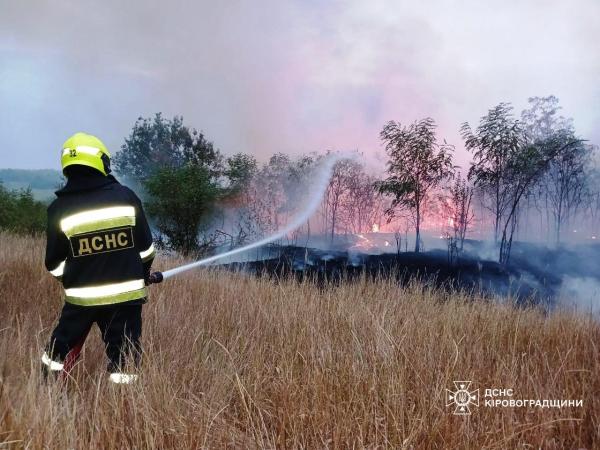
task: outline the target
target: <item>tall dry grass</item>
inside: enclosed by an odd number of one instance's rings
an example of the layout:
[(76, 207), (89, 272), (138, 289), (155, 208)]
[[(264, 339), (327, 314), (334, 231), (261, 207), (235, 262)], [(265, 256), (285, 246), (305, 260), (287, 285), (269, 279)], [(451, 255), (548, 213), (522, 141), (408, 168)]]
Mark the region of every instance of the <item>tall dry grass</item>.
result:
[[(310, 283), (275, 282), (218, 271), (199, 270), (152, 288), (150, 303), (144, 308), (144, 360), (140, 384), (118, 387), (107, 383), (102, 345), (96, 328), (86, 343), (84, 355), (66, 386), (41, 382), (39, 355), (56, 321), (61, 304), (61, 288), (43, 268), (43, 241), (0, 233), (0, 448), (120, 449), (137, 448), (396, 448), (415, 449), (600, 448), (600, 351), (600, 327), (593, 319), (564, 312), (550, 315), (428, 290), (415, 285), (402, 290), (388, 280), (366, 281), (323, 289)], [(474, 407), (470, 417), (455, 416), (445, 405), (445, 389), (466, 378), (479, 387), (514, 388), (514, 399), (583, 399), (582, 408), (506, 408)], [(157, 261), (160, 265), (171, 266), (175, 261)]]

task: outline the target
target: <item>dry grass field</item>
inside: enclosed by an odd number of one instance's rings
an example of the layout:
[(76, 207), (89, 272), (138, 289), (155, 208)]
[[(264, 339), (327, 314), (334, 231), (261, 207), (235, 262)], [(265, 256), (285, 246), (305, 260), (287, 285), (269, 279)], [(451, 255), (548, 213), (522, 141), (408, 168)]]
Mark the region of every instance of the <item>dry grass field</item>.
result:
[[(386, 280), (358, 282), (323, 288), (310, 283), (277, 282), (214, 270), (199, 270), (151, 288), (151, 298), (144, 310), (144, 359), (140, 383), (130, 386), (109, 385), (98, 329), (93, 330), (80, 361), (66, 385), (42, 383), (38, 358), (61, 308), (61, 288), (43, 268), (43, 240), (0, 234), (0, 448), (100, 449), (243, 448), (546, 449), (600, 449), (600, 325), (591, 318), (560, 312), (547, 316), (542, 312), (432, 291), (416, 284), (403, 290)], [(485, 388), (514, 389), (513, 399), (582, 399), (582, 407), (549, 408), (529, 407), (485, 407)], [(471, 405), (471, 416), (457, 416), (446, 404), (446, 388), (453, 388), (453, 380), (471, 380), (480, 391), (479, 406)], [(172, 267), (179, 261), (159, 259), (156, 268)]]

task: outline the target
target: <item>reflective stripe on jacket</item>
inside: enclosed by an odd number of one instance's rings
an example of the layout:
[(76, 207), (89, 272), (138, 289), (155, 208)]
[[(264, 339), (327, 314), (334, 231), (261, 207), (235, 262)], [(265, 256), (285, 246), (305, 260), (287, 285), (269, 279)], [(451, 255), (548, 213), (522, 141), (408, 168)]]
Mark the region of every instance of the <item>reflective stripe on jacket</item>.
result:
[(57, 198), (48, 208), (47, 244), (45, 264), (51, 274), (62, 280), (65, 291), (65, 300), (70, 303), (83, 306), (93, 306), (127, 302), (143, 301), (147, 294), (144, 281), (148, 274), (155, 254), (151, 233), (139, 199), (130, 189), (122, 185), (112, 176), (104, 176), (99, 173), (95, 174), (87, 173), (85, 177), (70, 178), (65, 188), (56, 192)]

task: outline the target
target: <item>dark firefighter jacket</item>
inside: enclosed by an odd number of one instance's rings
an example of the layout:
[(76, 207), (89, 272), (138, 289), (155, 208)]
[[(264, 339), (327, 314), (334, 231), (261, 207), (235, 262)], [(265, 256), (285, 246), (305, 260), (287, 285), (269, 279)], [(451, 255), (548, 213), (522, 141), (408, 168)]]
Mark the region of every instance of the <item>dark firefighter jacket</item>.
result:
[(47, 242), (45, 264), (47, 269), (56, 277), (62, 280), (66, 302), (83, 306), (94, 306), (128, 302), (141, 304), (147, 296), (145, 284), (155, 254), (150, 230), (140, 201), (133, 191), (122, 185), (112, 176), (106, 176), (91, 170), (79, 176), (70, 177), (65, 187), (56, 192), (57, 198), (48, 208)]

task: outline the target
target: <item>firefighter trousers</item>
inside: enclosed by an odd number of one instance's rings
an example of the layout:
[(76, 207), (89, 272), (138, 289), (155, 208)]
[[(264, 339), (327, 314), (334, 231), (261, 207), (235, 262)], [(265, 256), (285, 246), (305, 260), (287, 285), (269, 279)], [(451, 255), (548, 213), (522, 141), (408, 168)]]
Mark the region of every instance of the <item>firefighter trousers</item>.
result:
[(136, 365), (140, 363), (141, 350), (140, 341), (142, 326), (142, 304), (122, 304), (88, 307), (81, 306), (65, 303), (58, 323), (51, 336), (46, 352), (53, 361), (64, 361), (71, 350), (78, 346), (81, 347), (94, 322), (98, 325), (105, 345), (106, 354), (109, 360), (108, 369), (111, 373), (123, 371), (125, 363), (128, 358)]

